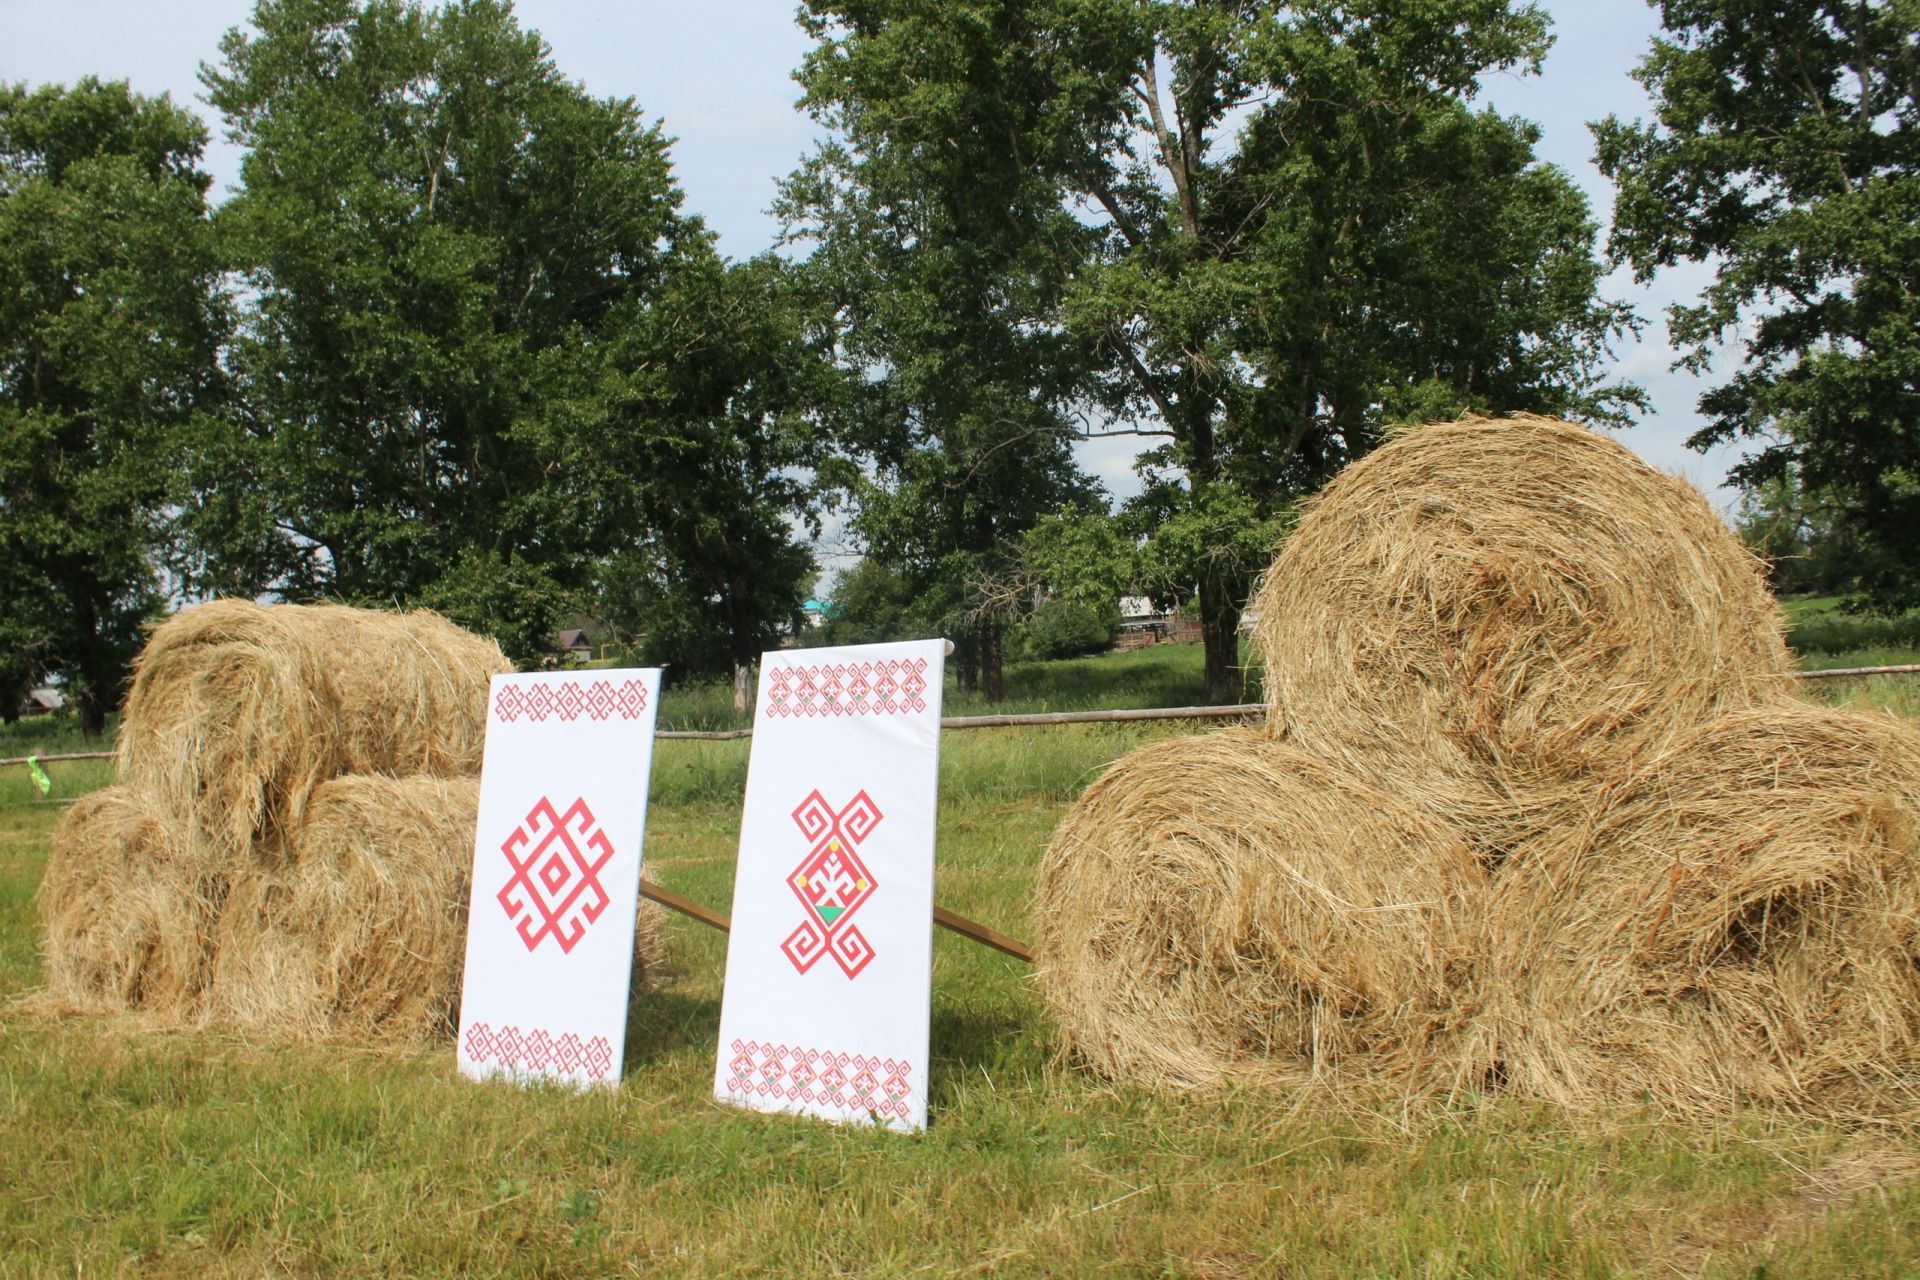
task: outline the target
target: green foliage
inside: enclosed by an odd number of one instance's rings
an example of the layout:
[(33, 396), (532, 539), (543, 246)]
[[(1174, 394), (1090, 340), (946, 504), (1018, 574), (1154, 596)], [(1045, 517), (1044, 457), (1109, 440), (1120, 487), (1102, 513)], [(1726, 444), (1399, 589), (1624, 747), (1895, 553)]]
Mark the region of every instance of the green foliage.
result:
[(43, 673), (58, 672), (88, 734), (100, 733), (140, 638), (139, 627), (161, 602), (157, 563), (166, 546), (171, 505), (179, 499), (176, 464), (179, 445), (219, 402), (221, 383), (216, 355), (226, 325), (205, 197), (210, 180), (197, 168), (205, 138), (200, 122), (168, 101), (137, 96), (124, 84), (85, 80), (72, 87), (0, 87), (0, 603), (0, 698), (10, 699)]
[(1122, 522), (1103, 512), (1075, 507), (1065, 508), (1036, 522), (1023, 539), (1023, 559), (1050, 597), (1097, 613), (1116, 609), (1119, 597), (1131, 591), (1140, 575), (1136, 542)]
[(1009, 656), (1035, 660), (1070, 658), (1099, 653), (1111, 647), (1113, 630), (1119, 621), (1118, 597), (1114, 597), (1104, 609), (1059, 597), (1045, 601), (1013, 630), (1009, 638)]
[(1735, 516), (1735, 528), (1748, 548), (1767, 562), (1770, 586), (1778, 594), (1830, 593), (1852, 589), (1857, 577), (1857, 560), (1839, 519), (1839, 507), (1829, 492), (1810, 492), (1800, 483), (1798, 469), (1792, 466), (1771, 477), (1748, 483)]
[[(835, 302), (842, 358), (853, 373), (845, 446), (866, 468), (848, 479), (852, 528), (870, 555), (912, 583), (926, 624), (960, 642), (962, 671), (978, 670), (990, 697), (1002, 686), (1000, 636), (1011, 618), (1020, 538), (1041, 515), (1096, 492), (1072, 460), (1073, 412), (1090, 352), (1057, 321), (1065, 283), (1049, 242), (1080, 233), (1049, 183), (1034, 178), (1002, 129), (943, 130), (936, 139), (924, 131), (917, 104), (850, 86), (829, 41), (802, 66), (806, 107), (835, 134), (784, 186), (780, 208), (792, 237), (817, 245), (805, 268)], [(925, 62), (938, 62), (937, 111), (977, 119), (995, 114), (1006, 78), (1025, 76), (1025, 51), (995, 29), (927, 14), (935, 48), (892, 39), (867, 62), (874, 77), (916, 77)]]
[(922, 599), (902, 571), (870, 557), (837, 574), (829, 595), (834, 609), (820, 626), (808, 629), (803, 638), (806, 644), (831, 646), (876, 643), (926, 637), (938, 634), (924, 614)]
[[(1636, 388), (1602, 384), (1596, 372), (1607, 341), (1632, 321), (1625, 309), (1600, 302), (1586, 204), (1565, 175), (1533, 163), (1534, 127), (1465, 105), (1484, 74), (1535, 68), (1546, 46), (1546, 19), (1536, 7), (1499, 0), (1220, 6), (1117, 0), (809, 0), (806, 22), (820, 43), (801, 72), (811, 109), (851, 137), (839, 167), (907, 163), (963, 197), (949, 203), (1023, 246), (1018, 273), (951, 256), (951, 277), (1029, 282), (1034, 312), (1019, 331), (1084, 359), (1066, 384), (1035, 383), (1034, 402), (1092, 406), (1117, 426), (1170, 439), (1141, 459), (1154, 495), (1143, 511), (1165, 518), (1192, 507), (1154, 557), (1169, 576), (1197, 583), (1206, 633), (1210, 697), (1234, 697), (1233, 625), (1259, 562), (1240, 553), (1237, 530), (1260, 528), (1377, 440), (1382, 426), (1412, 412), (1527, 409), (1617, 418), (1643, 401)], [(893, 228), (894, 202), (876, 201), (867, 219), (920, 245), (921, 224)], [(1195, 554), (1197, 535), (1237, 531), (1227, 554)], [(1016, 365), (983, 367), (981, 383), (1017, 385)]]
[(1752, 485), (1788, 477), (1835, 502), (1836, 528), (1864, 584), (1884, 606), (1920, 602), (1920, 574), (1910, 553), (1920, 529), (1920, 155), (1920, 82), (1913, 73), (1920, 10), (1912, 0), (1663, 0), (1664, 28), (1637, 73), (1656, 105), (1652, 125), (1608, 119), (1595, 126), (1598, 164), (1617, 184), (1612, 250), (1643, 278), (1678, 261), (1713, 262), (1718, 274), (1696, 303), (1673, 308), (1670, 330), (1699, 371), (1736, 332), (1742, 348), (1739, 370), (1700, 399), (1710, 423), (1693, 438), (1698, 447), (1751, 438), (1763, 444), (1735, 473)]
[[(493, 633), (522, 660), (606, 572), (649, 609), (626, 608), (621, 622), (659, 635), (677, 627), (724, 660), (759, 643), (791, 613), (784, 598), (807, 562), (785, 520), (806, 502), (786, 470), (796, 463), (798, 310), (781, 302), (777, 266), (722, 264), (699, 220), (682, 213), (662, 134), (631, 100), (597, 100), (559, 74), (545, 45), (498, 0), (461, 0), (433, 9), (387, 0), (259, 0), (251, 32), (231, 31), (203, 78), (233, 137), (248, 147), (241, 190), (219, 215), (226, 246), (252, 300), (232, 354), (243, 406), (230, 431), (201, 440), (191, 457), (202, 500), (187, 511), (207, 582), (391, 603), (432, 602)], [(237, 467), (256, 477), (259, 498), (227, 492)]]
[(729, 266), (710, 260), (687, 272), (658, 308), (685, 355), (672, 371), (681, 415), (658, 428), (649, 442), (642, 501), (643, 525), (637, 535), (599, 567), (598, 611), (650, 663), (667, 663), (677, 678), (715, 676), (746, 667), (801, 628), (801, 608), (819, 567), (799, 531), (818, 532), (810, 470), (823, 461), (824, 441), (814, 415), (841, 393), (829, 354), (830, 333), (817, 296), (778, 258), (769, 255)]

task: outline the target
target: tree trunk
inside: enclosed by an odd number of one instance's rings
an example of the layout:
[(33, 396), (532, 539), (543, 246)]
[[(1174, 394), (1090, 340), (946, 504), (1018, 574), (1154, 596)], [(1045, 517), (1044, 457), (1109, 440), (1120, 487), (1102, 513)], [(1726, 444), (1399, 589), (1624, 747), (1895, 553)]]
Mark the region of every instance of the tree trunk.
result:
[(980, 631), (980, 658), (981, 682), (984, 701), (990, 704), (999, 703), (1005, 700), (1002, 638), (999, 628), (989, 625)]
[(966, 632), (955, 639), (954, 665), (957, 691), (972, 692), (978, 687), (978, 650), (974, 633)]
[(752, 688), (751, 683), (751, 667), (749, 663), (736, 659), (733, 664), (733, 678), (732, 685), (734, 715), (743, 717), (748, 714), (751, 707)]
[(1232, 594), (1211, 578), (1203, 578), (1200, 587), (1200, 607), (1204, 653), (1204, 697), (1212, 705), (1239, 702), (1240, 682), (1237, 672), (1237, 630), (1239, 611)]
[(101, 738), (104, 732), (107, 708), (91, 689), (82, 692), (73, 700), (83, 736), (90, 740)]

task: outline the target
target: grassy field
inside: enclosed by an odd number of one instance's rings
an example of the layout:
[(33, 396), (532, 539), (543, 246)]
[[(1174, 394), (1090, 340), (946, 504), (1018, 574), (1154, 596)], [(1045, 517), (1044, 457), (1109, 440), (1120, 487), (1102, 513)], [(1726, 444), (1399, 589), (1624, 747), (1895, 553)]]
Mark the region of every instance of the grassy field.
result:
[[(587, 1095), (464, 1084), (454, 1076), (451, 1049), (400, 1057), (263, 1043), (36, 1013), (37, 923), (32, 902), (58, 806), (33, 803), (21, 769), (0, 772), (0, 1274), (700, 1276), (1915, 1276), (1920, 1263), (1920, 1125), (1842, 1126), (1764, 1113), (1685, 1125), (1639, 1109), (1579, 1118), (1505, 1098), (1471, 1098), (1412, 1114), (1381, 1098), (1161, 1097), (1107, 1085), (1063, 1062), (1022, 964), (941, 932), (935, 943), (931, 1128), (911, 1138), (735, 1112), (709, 1100), (725, 939), (682, 917), (669, 922), (670, 982), (635, 1001), (621, 1088)], [(1193, 725), (953, 732), (943, 742), (939, 901), (1025, 937), (1032, 866), (1064, 806), (1107, 762), (1137, 744)], [(665, 742), (657, 754), (647, 853), (650, 875), (723, 909), (729, 899), (747, 744)], [(1192, 702), (1198, 649), (1171, 648), (1008, 672), (1018, 709)], [(104, 765), (54, 766), (64, 795), (105, 782)], [(675, 693), (662, 709), (685, 724), (709, 712)]]

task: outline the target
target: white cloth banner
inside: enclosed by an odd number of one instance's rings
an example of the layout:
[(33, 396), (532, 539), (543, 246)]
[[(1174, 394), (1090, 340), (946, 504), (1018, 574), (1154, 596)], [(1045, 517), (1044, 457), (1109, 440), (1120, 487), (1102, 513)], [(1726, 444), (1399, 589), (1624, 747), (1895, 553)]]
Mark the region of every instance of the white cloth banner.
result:
[(918, 1130), (926, 1123), (935, 828), (944, 641), (779, 652), (763, 655), (737, 869), (715, 1084), (717, 1098), (747, 1107)]
[(480, 795), (457, 1059), (461, 1074), (474, 1078), (546, 1079), (613, 1086), (621, 1075), (642, 860), (642, 845), (660, 672), (650, 669), (496, 675), (491, 686)]

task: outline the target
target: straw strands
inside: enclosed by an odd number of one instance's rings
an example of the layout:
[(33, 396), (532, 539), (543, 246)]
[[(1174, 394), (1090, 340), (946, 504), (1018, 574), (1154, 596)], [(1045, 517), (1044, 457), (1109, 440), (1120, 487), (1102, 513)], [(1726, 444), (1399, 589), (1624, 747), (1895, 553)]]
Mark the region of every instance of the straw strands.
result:
[(1781, 702), (1708, 721), (1601, 789), (1588, 821), (1532, 842), (1502, 868), (1487, 930), (1489, 1015), (1510, 1082), (1527, 1093), (1573, 1104), (1650, 1095), (1676, 1107), (1725, 1107), (1737, 1097), (1793, 1105), (1845, 1104), (1856, 1095), (1912, 1091), (1898, 1076), (1920, 1063), (1920, 734), (1894, 718)]
[(223, 600), (190, 608), (157, 628), (139, 662), (125, 712), (118, 760), (125, 783), (80, 800), (56, 830), (41, 896), (51, 994), (70, 1005), (97, 1010), (136, 1010), (173, 1025), (207, 1022), (301, 1039), (348, 1038), (365, 1043), (421, 1043), (450, 1035), (461, 975), (489, 677), (510, 668), (494, 645), (427, 613), (396, 615), (331, 606), (273, 606)]
[(293, 859), (288, 870), (264, 870), (237, 887), (218, 923), (209, 1012), (214, 1020), (240, 1027), (284, 1031), (311, 1038), (331, 1033), (363, 1041), (417, 1042), (451, 1034), (462, 972), (478, 789), (477, 779), (353, 777), (332, 780), (315, 790), (293, 842)]
[(1264, 662), (1271, 732), (1401, 794), (1417, 794), (1427, 810), (1466, 829), (1491, 857), (1554, 816), (1565, 794), (1717, 712), (1789, 693), (1792, 666), (1760, 566), (1696, 491), (1583, 427), (1540, 418), (1452, 422), (1405, 432), (1344, 472), (1311, 503), (1251, 603)]
[(1039, 873), (1037, 981), (1070, 1046), (1108, 1075), (1178, 1085), (1214, 1085), (1233, 1078), (1292, 1084), (1343, 1070), (1378, 1078), (1411, 1078), (1444, 1061), (1463, 1079), (1475, 1072), (1449, 1013), (1450, 993), (1470, 959), (1465, 936), (1471, 905), (1485, 893), (1485, 874), (1465, 844), (1442, 825), (1324, 763), (1248, 728), (1151, 744), (1124, 757), (1084, 794), (1057, 831)]
[(394, 614), (336, 606), (264, 606), (240, 600), (220, 600), (186, 609), (156, 629), (135, 666), (119, 749), (120, 772), (192, 846), (215, 851), (221, 859), (284, 858), (287, 833), (300, 823), (308, 796), (324, 781), (347, 774), (462, 776), (477, 774), (484, 737), (486, 683), (492, 674), (513, 670), (495, 645), (426, 612)]
[(94, 1011), (140, 1011), (164, 1020), (179, 1020), (195, 1008), (206, 986), (211, 930), (226, 888), (219, 878), (197, 874), (165, 827), (132, 789), (117, 785), (83, 796), (63, 816), (54, 833), (51, 853), (38, 893), (51, 996), (74, 1007)]
[[(1795, 702), (1778, 618), (1753, 562), (1697, 494), (1580, 427), (1541, 419), (1477, 420), (1410, 430), (1343, 474), (1311, 505), (1254, 601), (1272, 714), (1268, 733), (1167, 744), (1126, 757), (1071, 808), (1042, 867), (1035, 924), (1043, 990), (1075, 1051), (1107, 1075), (1156, 1085), (1241, 1079), (1387, 1084), (1403, 1090), (1496, 1086), (1572, 1106), (1650, 1100), (1676, 1110), (1724, 1109), (1738, 1102), (1878, 1113), (1920, 1101), (1920, 732), (1902, 722)], [(1372, 910), (1390, 902), (1445, 903), (1413, 912)]]

